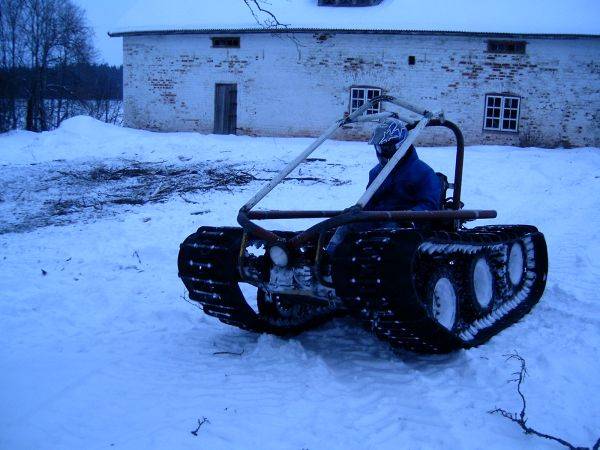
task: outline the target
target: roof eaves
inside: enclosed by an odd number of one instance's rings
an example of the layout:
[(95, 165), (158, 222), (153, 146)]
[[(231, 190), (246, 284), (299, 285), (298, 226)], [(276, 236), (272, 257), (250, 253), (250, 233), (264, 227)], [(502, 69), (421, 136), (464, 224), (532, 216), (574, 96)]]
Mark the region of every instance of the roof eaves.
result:
[(600, 38), (600, 34), (576, 34), (554, 33), (522, 33), (500, 32), (482, 32), (435, 30), (368, 29), (334, 28), (270, 28), (248, 27), (246, 28), (222, 28), (148, 29), (131, 30), (108, 32), (109, 37), (141, 36), (150, 35), (171, 35), (194, 34), (243, 34), (266, 33), (274, 34), (283, 33), (320, 33), (369, 34), (426, 35), (451, 36), (495, 37), (512, 38), (536, 38), (561, 39)]

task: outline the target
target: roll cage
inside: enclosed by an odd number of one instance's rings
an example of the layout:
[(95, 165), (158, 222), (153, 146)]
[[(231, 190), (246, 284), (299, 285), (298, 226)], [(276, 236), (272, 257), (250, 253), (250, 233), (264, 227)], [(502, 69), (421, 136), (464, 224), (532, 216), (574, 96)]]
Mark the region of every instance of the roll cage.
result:
[[(464, 138), (457, 125), (445, 119), (443, 113), (434, 113), (388, 95), (382, 95), (365, 102), (360, 108), (334, 123), (299, 155), (286, 166), (239, 210), (237, 220), (246, 233), (265, 240), (268, 245), (284, 245), (288, 247), (296, 247), (332, 228), (351, 223), (387, 221), (440, 222), (450, 223), (453, 229), (458, 229), (464, 221), (497, 217), (495, 210), (461, 210), (461, 201), (462, 176), (464, 155)], [(409, 131), (408, 137), (355, 204), (345, 210), (264, 210), (254, 211), (253, 208), (321, 145), (339, 129), (351, 123), (379, 122), (391, 119), (401, 120), (406, 123)], [(365, 206), (399, 162), (419, 135), (427, 127), (444, 127), (452, 131), (456, 140), (456, 152), (454, 178), (453, 183), (448, 186), (454, 190), (449, 209), (433, 211), (364, 211)], [(326, 219), (288, 239), (258, 225), (252, 220), (283, 219), (304, 219), (306, 218), (323, 218)], [(378, 103), (390, 103), (417, 116), (417, 120), (403, 115), (403, 112), (384, 112), (366, 115), (366, 111)]]

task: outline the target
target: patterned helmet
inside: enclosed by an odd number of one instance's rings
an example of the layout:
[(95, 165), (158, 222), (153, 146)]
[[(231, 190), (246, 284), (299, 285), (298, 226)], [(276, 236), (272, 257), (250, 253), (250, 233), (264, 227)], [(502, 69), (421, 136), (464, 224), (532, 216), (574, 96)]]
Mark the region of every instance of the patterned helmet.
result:
[(402, 122), (390, 120), (378, 125), (373, 132), (369, 144), (374, 145), (379, 156), (389, 159), (406, 139), (408, 136), (408, 131)]

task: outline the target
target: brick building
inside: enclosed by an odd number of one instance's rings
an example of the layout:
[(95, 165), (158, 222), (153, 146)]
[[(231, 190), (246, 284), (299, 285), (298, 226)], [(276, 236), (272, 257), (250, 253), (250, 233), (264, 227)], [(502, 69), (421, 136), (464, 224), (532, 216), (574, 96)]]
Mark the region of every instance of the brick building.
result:
[[(238, 7), (226, 26), (208, 14), (194, 26), (184, 27), (173, 23), (162, 27), (132, 26), (111, 32), (111, 36), (123, 36), (125, 121), (127, 126), (160, 131), (189, 131), (284, 136), (316, 136), (334, 120), (361, 104), (363, 99), (382, 93), (399, 95), (409, 101), (445, 111), (446, 115), (461, 126), (468, 144), (501, 144), (554, 147), (561, 146), (600, 146), (600, 34), (593, 28), (586, 33), (551, 33), (552, 24), (538, 24), (543, 32), (500, 32), (501, 21), (494, 22), (495, 31), (459, 31), (460, 23), (443, 30), (422, 31), (397, 29), (398, 21), (392, 18), (406, 8), (397, 0), (288, 0), (288, 10), (276, 10), (278, 18), (287, 28), (264, 29), (273, 23), (256, 24), (241, 0), (222, 0), (222, 9)], [(426, 133), (419, 144), (445, 143), (450, 136)], [(355, 127), (339, 138), (364, 138), (366, 130)], [(328, 6), (333, 3), (374, 3), (370, 6)]]

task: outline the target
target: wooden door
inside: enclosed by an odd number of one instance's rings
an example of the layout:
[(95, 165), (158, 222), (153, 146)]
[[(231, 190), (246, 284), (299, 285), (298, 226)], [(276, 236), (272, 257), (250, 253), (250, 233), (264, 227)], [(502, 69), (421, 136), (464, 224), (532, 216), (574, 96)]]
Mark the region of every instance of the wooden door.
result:
[(216, 84), (215, 92), (214, 134), (236, 134), (237, 124), (237, 84)]

